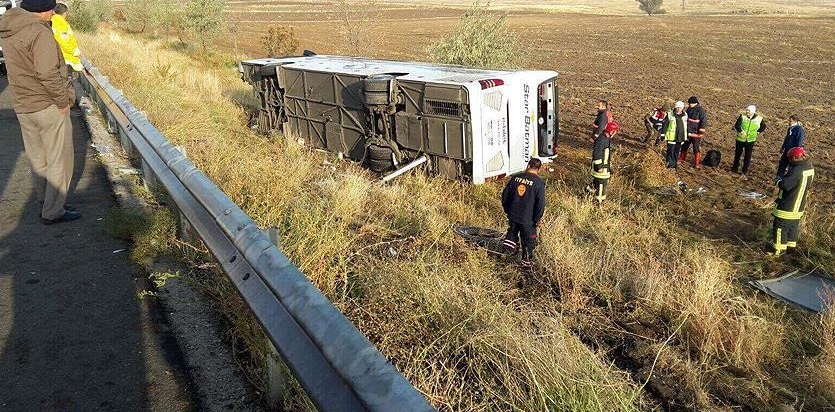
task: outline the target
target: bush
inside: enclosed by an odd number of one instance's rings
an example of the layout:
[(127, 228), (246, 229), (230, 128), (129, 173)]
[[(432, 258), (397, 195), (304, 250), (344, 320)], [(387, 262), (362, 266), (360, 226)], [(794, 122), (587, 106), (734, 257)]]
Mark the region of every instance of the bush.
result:
[(381, 17), (381, 8), (377, 0), (339, 0), (333, 6), (334, 10), (329, 19), (339, 28), (340, 42), (337, 46), (340, 53), (356, 56), (367, 55), (373, 39), (378, 35), (377, 31), (379, 27), (377, 23)]
[(140, 33), (151, 32), (155, 33), (170, 26), (171, 20), (171, 16), (179, 8), (178, 3), (171, 0), (162, 1), (154, 0), (131, 0), (121, 11), (128, 28), (129, 29)]
[(294, 29), (291, 27), (276, 26), (269, 28), (263, 39), (263, 44), (265, 52), (268, 57), (281, 57), (295, 54), (299, 46), (300, 41), (296, 38)]
[(225, 0), (191, 0), (186, 7), (184, 19), (183, 23), (187, 32), (197, 39), (201, 46), (204, 53), (207, 52), (207, 48), (210, 43), (223, 32), (225, 24), (223, 13)]
[(83, 32), (94, 32), (98, 29), (98, 24), (111, 18), (113, 10), (113, 6), (111, 0), (73, 0), (69, 5), (70, 13), (68, 19), (74, 29)]
[(527, 54), (515, 35), (506, 25), (506, 16), (494, 14), (489, 11), (489, 2), (483, 5), (477, 0), (468, 12), (460, 19), (454, 32), (450, 35), (429, 46), (429, 52), (433, 59), (442, 63), (478, 67), (503, 68), (520, 68), (525, 64)]
[(639, 4), (639, 8), (650, 16), (654, 14), (662, 14), (666, 12), (662, 8), (663, 0), (637, 0)]

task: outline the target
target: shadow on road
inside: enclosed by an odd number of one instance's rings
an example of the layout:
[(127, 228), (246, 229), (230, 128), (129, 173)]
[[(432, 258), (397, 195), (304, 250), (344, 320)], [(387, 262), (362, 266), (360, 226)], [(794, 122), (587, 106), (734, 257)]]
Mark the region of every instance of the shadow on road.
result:
[[(177, 367), (168, 367), (167, 350), (159, 350), (161, 332), (152, 329), (159, 325), (142, 321), (153, 316), (137, 297), (140, 276), (126, 257), (128, 245), (107, 235), (106, 228), (108, 213), (115, 203), (100, 162), (87, 159), (93, 156), (82, 117), (73, 116), (75, 165), (72, 187), (68, 200), (83, 216), (81, 220), (48, 226), (41, 224), (31, 184), (31, 175), (5, 77), (0, 77), (0, 228), (0, 411), (104, 411), (190, 410), (191, 400), (183, 401), (179, 383), (171, 390), (171, 382), (180, 379)], [(168, 407), (156, 408), (157, 402)]]

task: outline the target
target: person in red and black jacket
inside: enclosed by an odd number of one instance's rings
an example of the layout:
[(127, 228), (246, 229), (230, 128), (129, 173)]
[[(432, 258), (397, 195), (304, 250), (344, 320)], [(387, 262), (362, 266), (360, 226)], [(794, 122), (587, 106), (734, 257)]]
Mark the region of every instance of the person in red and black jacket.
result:
[(694, 156), (694, 165), (697, 169), (701, 167), (701, 160), (702, 160), (700, 148), (702, 139), (704, 137), (707, 124), (707, 115), (705, 110), (696, 96), (691, 96), (688, 100), (688, 108), (686, 109), (688, 121), (687, 130), (687, 139), (682, 146), (678, 163), (686, 162), (687, 152), (691, 145), (693, 146)]
[(520, 242), (522, 247), (522, 266), (529, 269), (532, 265), (533, 252), (537, 244), (537, 230), (546, 207), (545, 184), (538, 176), (542, 163), (540, 159), (532, 158), (529, 162), (525, 172), (512, 176), (501, 194), (502, 205), (509, 222), (509, 227), (504, 242), (505, 249), (511, 253), (517, 251)]
[(647, 143), (652, 135), (656, 135), (655, 145), (658, 145), (661, 141), (663, 137), (662, 126), (667, 114), (672, 108), (670, 102), (666, 102), (660, 107), (656, 107), (650, 115), (644, 118), (644, 122), (647, 132), (646, 136), (643, 140), (643, 143)]
[(591, 143), (600, 136), (603, 135), (608, 124), (614, 121), (612, 112), (609, 109), (609, 103), (605, 100), (599, 100), (597, 106), (597, 110), (598, 110), (594, 124), (592, 126), (592, 131), (589, 140)]

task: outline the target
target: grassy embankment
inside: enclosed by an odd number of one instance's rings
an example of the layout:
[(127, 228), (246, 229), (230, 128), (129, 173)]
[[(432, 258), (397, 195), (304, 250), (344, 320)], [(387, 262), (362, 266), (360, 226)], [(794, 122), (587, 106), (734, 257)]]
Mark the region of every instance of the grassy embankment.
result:
[[(464, 246), (450, 231), (457, 224), (503, 227), (497, 184), (470, 186), (418, 175), (405, 177), (391, 186), (381, 186), (363, 169), (307, 150), (288, 138), (265, 139), (246, 128), (247, 114), (240, 104), (250, 91), (237, 77), (231, 59), (195, 59), (171, 49), (167, 41), (140, 41), (119, 33), (103, 32), (96, 37), (82, 36), (85, 52), (174, 143), (185, 146), (191, 159), (261, 225), (280, 227), (282, 249), (435, 405), (445, 411), (616, 411), (654, 408), (660, 398), (692, 410), (729, 410), (729, 404), (764, 410), (791, 403), (787, 394), (796, 393), (807, 409), (831, 407), (835, 401), (835, 314), (819, 321), (796, 315), (778, 303), (756, 297), (737, 280), (742, 274), (729, 253), (705, 240), (659, 223), (673, 218), (644, 199), (631, 198), (615, 187), (614, 201), (599, 209), (557, 180), (549, 181), (549, 211), (544, 223), (537, 271), (525, 278), (512, 266)], [(615, 186), (637, 185), (651, 174), (651, 160)], [(833, 247), (831, 218), (827, 229), (815, 226), (815, 247)], [(289, 399), (291, 410), (300, 408)]]

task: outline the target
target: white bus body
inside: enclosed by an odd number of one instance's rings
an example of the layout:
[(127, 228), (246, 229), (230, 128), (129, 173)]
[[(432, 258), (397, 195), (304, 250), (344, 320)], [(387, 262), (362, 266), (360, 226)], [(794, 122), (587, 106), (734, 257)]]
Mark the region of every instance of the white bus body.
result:
[[(253, 85), (262, 103), (257, 126), (265, 132), (276, 128), (305, 140), (316, 147), (345, 154), (348, 158), (368, 163), (375, 171), (386, 171), (422, 156), (428, 156), (432, 172), (480, 183), (490, 178), (521, 172), (532, 157), (548, 160), (554, 156), (559, 130), (557, 73), (552, 71), (515, 71), (485, 70), (426, 63), (386, 61), (336, 56), (310, 56), (242, 61), (240, 68), (244, 80)], [(386, 163), (386, 156), (391, 156), (391, 163)]]

